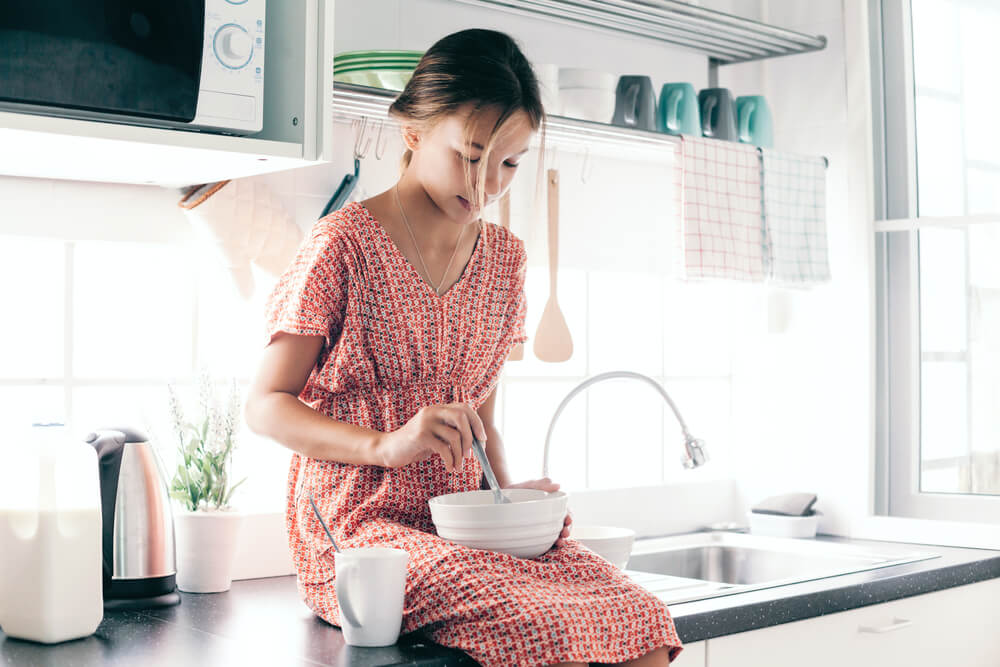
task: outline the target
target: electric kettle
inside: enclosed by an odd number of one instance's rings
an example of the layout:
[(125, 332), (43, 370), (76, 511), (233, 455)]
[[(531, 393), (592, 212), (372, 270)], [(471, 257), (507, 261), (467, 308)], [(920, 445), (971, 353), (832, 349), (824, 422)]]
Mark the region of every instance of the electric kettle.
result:
[(160, 462), (148, 438), (138, 430), (130, 428), (112, 428), (90, 433), (84, 440), (97, 450), (102, 513), (103, 581), (105, 608), (142, 608), (166, 606), (179, 603), (180, 597), (176, 589), (176, 578), (174, 530), (167, 485)]

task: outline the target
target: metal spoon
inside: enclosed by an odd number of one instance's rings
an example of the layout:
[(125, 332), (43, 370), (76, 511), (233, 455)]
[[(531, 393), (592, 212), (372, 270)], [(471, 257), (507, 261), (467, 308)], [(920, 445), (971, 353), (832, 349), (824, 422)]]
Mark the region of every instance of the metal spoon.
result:
[(493, 494), (495, 504), (512, 503), (501, 489), (497, 479), (486, 454), (483, 444), (473, 435), (473, 452), (480, 464), (482, 468)]
[(321, 516), (317, 506), (315, 503), (311, 491), (309, 494), (309, 501), (316, 516), (319, 522), (333, 546), (336, 552), (341, 552), (335, 540)]

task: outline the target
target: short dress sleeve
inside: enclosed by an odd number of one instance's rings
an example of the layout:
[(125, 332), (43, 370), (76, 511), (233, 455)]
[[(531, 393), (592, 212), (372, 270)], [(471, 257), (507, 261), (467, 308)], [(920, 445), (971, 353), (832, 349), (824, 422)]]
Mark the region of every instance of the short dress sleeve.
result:
[(346, 307), (349, 274), (344, 233), (332, 219), (325, 218), (318, 221), (295, 255), (294, 259), (278, 280), (265, 305), (266, 341), (268, 345), (277, 333), (284, 332), (293, 334), (323, 336), (325, 340), (324, 349), (328, 349), (339, 337)]
[(508, 303), (505, 319), (504, 332), (500, 347), (504, 361), (514, 345), (525, 342), (528, 338), (525, 326), (527, 307), (525, 288), (526, 268), (527, 261), (524, 243), (521, 239), (516, 239), (516, 249), (510, 291), (511, 297)]

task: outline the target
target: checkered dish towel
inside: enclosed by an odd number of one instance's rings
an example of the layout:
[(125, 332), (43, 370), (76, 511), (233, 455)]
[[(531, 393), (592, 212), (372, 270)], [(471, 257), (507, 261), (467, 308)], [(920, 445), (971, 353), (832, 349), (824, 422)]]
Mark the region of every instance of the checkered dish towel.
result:
[(762, 148), (762, 165), (764, 234), (769, 281), (780, 284), (801, 287), (830, 279), (826, 218), (826, 166), (823, 158), (790, 154)]
[(763, 281), (765, 275), (762, 243), (760, 159), (756, 147), (727, 141), (682, 136), (676, 170), (681, 218), (679, 229), (682, 275), (689, 279), (716, 278), (756, 282)]

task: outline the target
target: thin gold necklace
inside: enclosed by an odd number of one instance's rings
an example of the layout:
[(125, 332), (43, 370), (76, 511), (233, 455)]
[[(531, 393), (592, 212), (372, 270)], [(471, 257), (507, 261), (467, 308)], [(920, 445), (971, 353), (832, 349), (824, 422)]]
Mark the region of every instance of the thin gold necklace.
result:
[(427, 281), (438, 296), (441, 296), (440, 288), (447, 276), (456, 254), (462, 238), (464, 234), (464, 225), (461, 231), (451, 257), (438, 285), (435, 285), (432, 280), (408, 221), (400, 201), (398, 193), (398, 182), (394, 189), (395, 199), (407, 230), (410, 236), (425, 274)]

